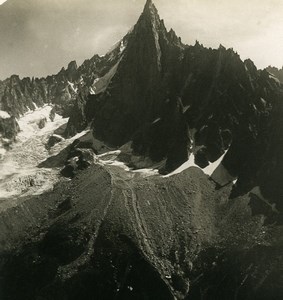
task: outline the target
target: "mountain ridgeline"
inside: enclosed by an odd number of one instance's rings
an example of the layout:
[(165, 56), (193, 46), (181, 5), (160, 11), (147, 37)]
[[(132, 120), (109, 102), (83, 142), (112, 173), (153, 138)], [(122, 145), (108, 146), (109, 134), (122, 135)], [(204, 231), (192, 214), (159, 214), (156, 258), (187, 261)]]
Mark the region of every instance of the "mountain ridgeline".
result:
[[(282, 85), (268, 70), (258, 70), (251, 60), (242, 61), (237, 53), (220, 45), (218, 49), (207, 49), (197, 42), (194, 46), (184, 45), (172, 29), (168, 33), (153, 3), (148, 1), (141, 16), (132, 30), (122, 41), (125, 47), (115, 66), (115, 70), (109, 68), (111, 79), (103, 89), (83, 99), (87, 102), (82, 110), (75, 108), (68, 124), (73, 133), (78, 120), (86, 120), (84, 124), (91, 124), (95, 138), (113, 147), (119, 147), (130, 142), (132, 156), (139, 156), (149, 158), (154, 162), (167, 161), (160, 172), (167, 173), (175, 169), (187, 160), (190, 155), (194, 154), (196, 164), (203, 168), (226, 154), (221, 165), (212, 177), (221, 187), (234, 180), (238, 180), (231, 195), (233, 197), (247, 192), (256, 186), (263, 184), (266, 171), (271, 173), (278, 168), (279, 158), (274, 157), (274, 147), (281, 147), (280, 140), (272, 138), (273, 126), (281, 121)], [(275, 200), (281, 197), (283, 192), (278, 185)], [(265, 163), (270, 160), (277, 161), (271, 164)], [(269, 198), (271, 194), (267, 192), (265, 196)], [(82, 130), (80, 126), (75, 131)], [(134, 166), (134, 160), (129, 160)]]
[[(47, 104), (53, 105), (52, 114), (57, 113), (67, 118), (72, 114), (73, 107), (77, 108), (79, 101), (91, 92), (91, 86), (96, 79), (102, 77), (116, 62), (119, 57), (119, 53), (115, 49), (103, 57), (95, 55), (90, 59), (86, 60), (82, 65), (78, 67), (75, 61), (70, 62), (66, 69), (62, 68), (58, 74), (41, 78), (26, 78), (20, 79), (18, 75), (14, 75), (4, 81), (0, 81), (0, 110), (8, 113), (11, 118), (0, 118), (0, 134), (5, 138), (11, 138), (15, 139), (17, 134), (16, 118), (18, 118), (30, 110), (34, 110)], [(77, 122), (76, 125), (77, 130), (80, 130), (86, 126), (86, 123), (81, 124)], [(9, 125), (13, 121), (15, 125), (12, 129)], [(3, 125), (1, 128), (1, 119)], [(72, 134), (69, 131), (67, 135)], [(8, 128), (11, 130), (7, 133)]]

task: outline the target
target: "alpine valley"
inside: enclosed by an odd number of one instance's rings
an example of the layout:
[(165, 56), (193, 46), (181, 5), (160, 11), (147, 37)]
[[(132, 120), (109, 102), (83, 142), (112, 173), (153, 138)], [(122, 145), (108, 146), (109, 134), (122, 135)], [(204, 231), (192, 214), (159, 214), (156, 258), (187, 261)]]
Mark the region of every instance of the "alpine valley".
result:
[(185, 45), (172, 29), (168, 31), (154, 4), (148, 0), (135, 26), (104, 56), (95, 55), (78, 66), (75, 60), (57, 74), (41, 78), (21, 78), (15, 74), (0, 83), (0, 300), (72, 300), (133, 299), (137, 300), (198, 299), (278, 300), (283, 298), (283, 71), (272, 67), (259, 71), (251, 60), (242, 61), (237, 53), (220, 45), (218, 49), (206, 48), (198, 42), (193, 45)]

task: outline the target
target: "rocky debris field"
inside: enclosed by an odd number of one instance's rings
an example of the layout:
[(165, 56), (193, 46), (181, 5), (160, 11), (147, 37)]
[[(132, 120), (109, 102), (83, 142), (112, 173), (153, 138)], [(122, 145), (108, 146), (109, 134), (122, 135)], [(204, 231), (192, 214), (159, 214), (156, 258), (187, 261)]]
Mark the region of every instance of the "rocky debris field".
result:
[(69, 182), (58, 184), (52, 192), (28, 198), (19, 205), (2, 212), (0, 216), (1, 273), (0, 290), (1, 299), (165, 299), (219, 299), (226, 296), (222, 299), (279, 299), (282, 294), (282, 226), (275, 224), (265, 224), (265, 218), (261, 215), (254, 215), (249, 204), (251, 198), (247, 195), (229, 201), (232, 184), (217, 190), (215, 185), (200, 169), (192, 167), (179, 174), (166, 178), (156, 175), (144, 178), (141, 174), (126, 171), (117, 166), (95, 164), (80, 172)]

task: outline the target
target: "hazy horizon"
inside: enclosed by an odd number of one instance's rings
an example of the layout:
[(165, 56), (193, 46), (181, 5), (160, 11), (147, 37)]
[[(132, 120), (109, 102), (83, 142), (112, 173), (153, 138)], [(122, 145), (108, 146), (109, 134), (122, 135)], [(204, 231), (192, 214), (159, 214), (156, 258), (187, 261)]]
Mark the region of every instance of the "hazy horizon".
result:
[[(47, 0), (43, 2), (39, 0), (9, 0), (0, 6), (0, 79), (4, 79), (13, 74), (17, 74), (21, 76), (34, 76), (39, 77), (57, 73), (62, 67), (66, 67), (70, 61), (75, 60), (80, 64), (95, 54), (105, 54), (109, 48), (125, 35), (136, 22), (143, 8), (145, 0), (59, 0)], [(267, 0), (263, 3), (259, 0), (252, 0), (248, 2), (243, 0), (217, 0), (213, 1), (207, 0), (177, 0), (173, 2), (166, 0), (155, 0), (154, 2), (162, 19), (164, 19), (167, 29), (173, 28), (185, 44), (194, 44), (196, 39), (206, 47), (218, 48), (220, 43), (228, 48), (233, 48), (244, 59), (251, 58), (259, 69), (270, 65), (281, 68), (283, 64), (283, 3), (279, 0)]]

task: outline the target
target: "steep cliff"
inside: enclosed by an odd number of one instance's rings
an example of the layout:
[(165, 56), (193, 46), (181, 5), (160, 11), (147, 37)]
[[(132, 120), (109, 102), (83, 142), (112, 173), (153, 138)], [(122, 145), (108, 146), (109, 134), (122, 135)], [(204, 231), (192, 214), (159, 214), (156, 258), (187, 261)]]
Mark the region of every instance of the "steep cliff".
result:
[(222, 187), (232, 181), (237, 181), (232, 193), (232, 197), (245, 193), (258, 185), (258, 174), (266, 158), (268, 145), (271, 143), (269, 134), (275, 109), (283, 99), (282, 87), (280, 82), (266, 70), (258, 70), (251, 60), (242, 61), (237, 53), (220, 45), (218, 49), (205, 48), (198, 42), (193, 46), (184, 46), (173, 30), (167, 31), (153, 3), (148, 1), (137, 23), (132, 30), (123, 40), (123, 53), (109, 76), (98, 81), (106, 84), (93, 95), (84, 96), (74, 110), (69, 123), (81, 130), (88, 124), (92, 124), (94, 138), (103, 142), (110, 147), (118, 148), (125, 144), (131, 143), (130, 156), (127, 161), (138, 168), (142, 163), (136, 164), (135, 159), (138, 156), (145, 160), (144, 167), (149, 160), (154, 164), (165, 160), (165, 166), (159, 170), (162, 174), (169, 173), (187, 161), (191, 155), (199, 167), (206, 168), (224, 156), (222, 163), (212, 175), (212, 179)]

